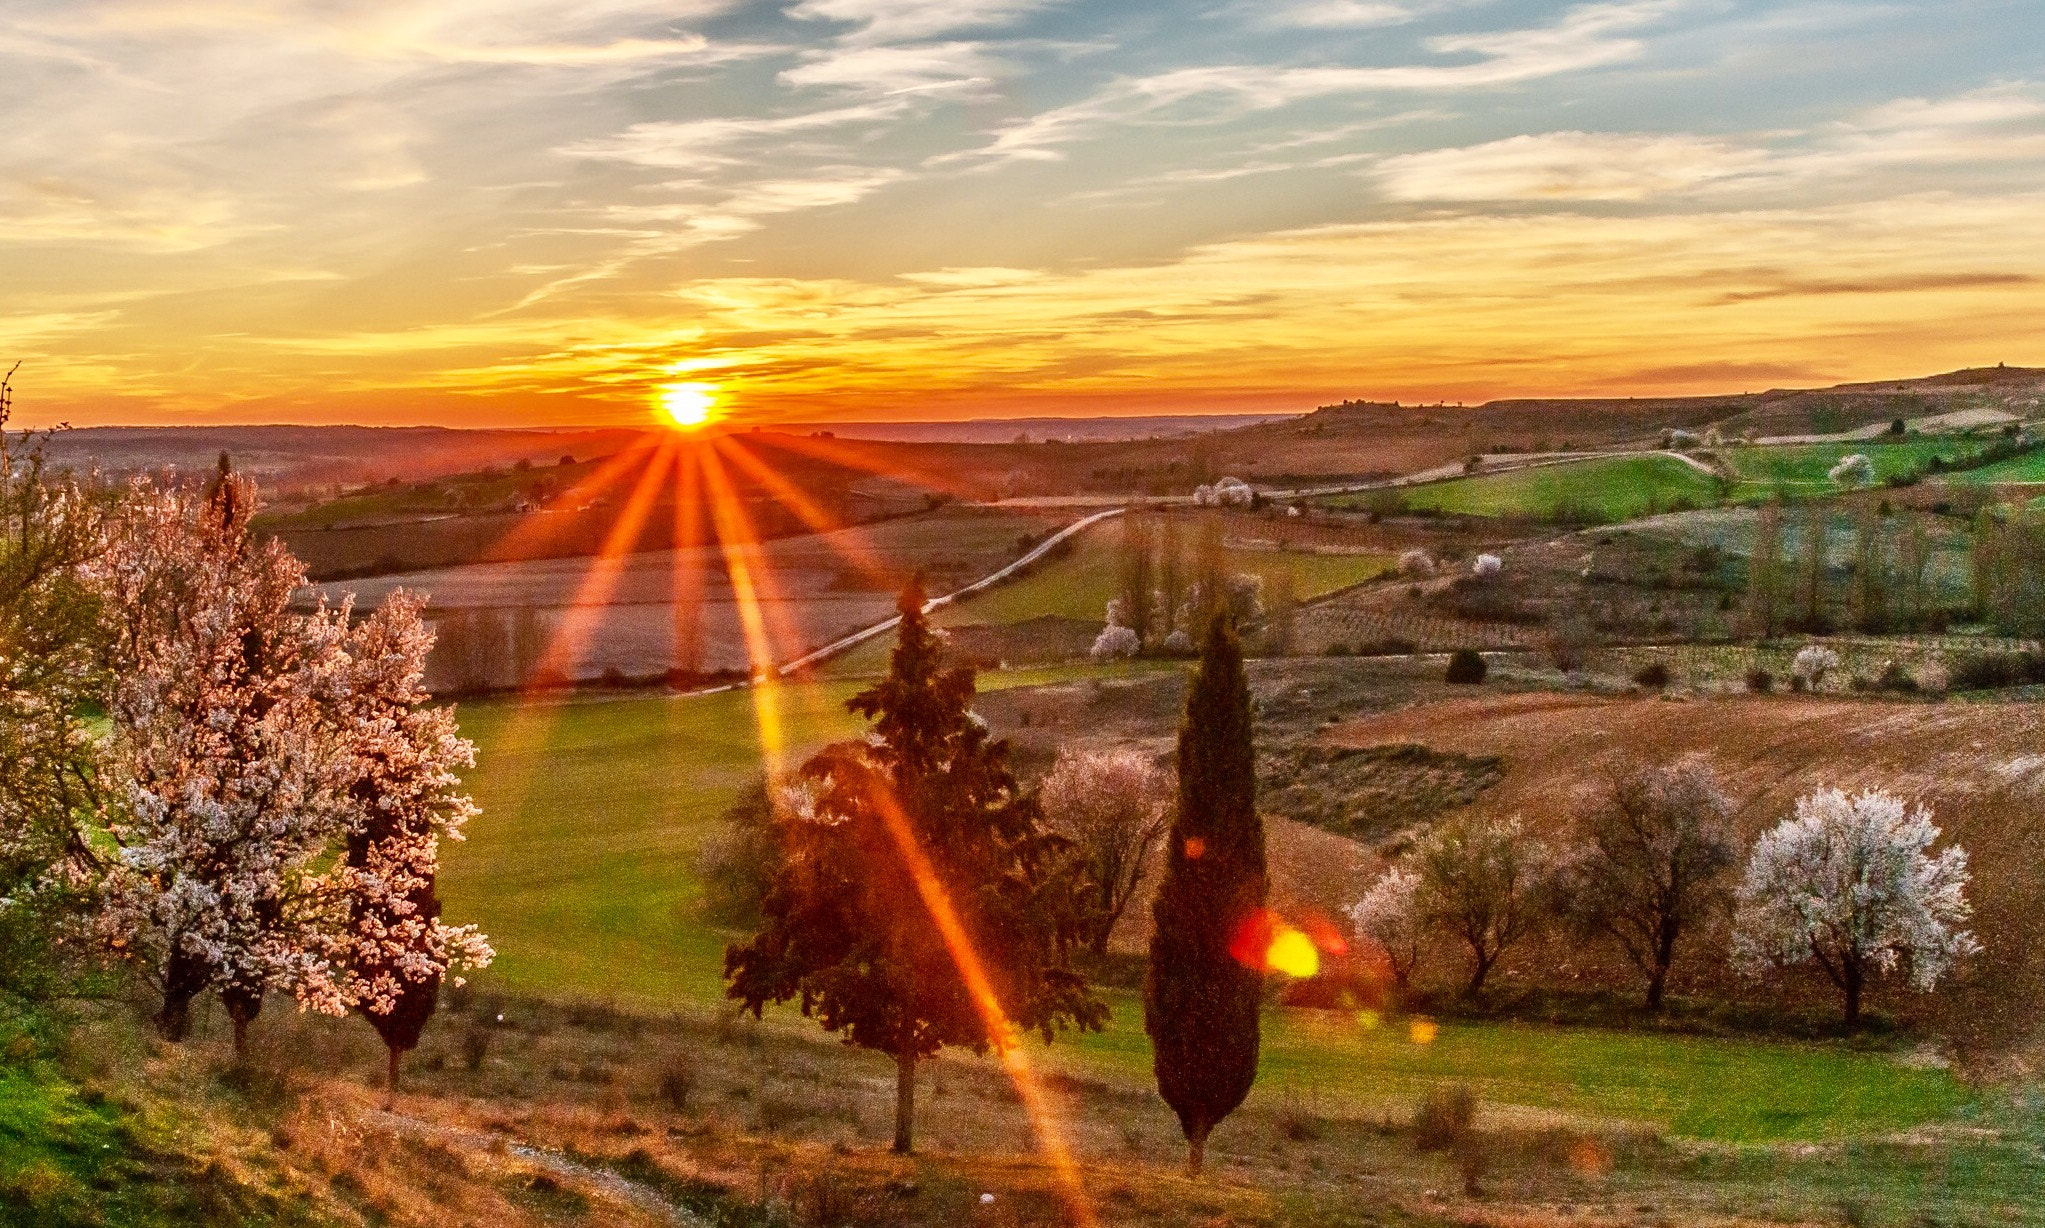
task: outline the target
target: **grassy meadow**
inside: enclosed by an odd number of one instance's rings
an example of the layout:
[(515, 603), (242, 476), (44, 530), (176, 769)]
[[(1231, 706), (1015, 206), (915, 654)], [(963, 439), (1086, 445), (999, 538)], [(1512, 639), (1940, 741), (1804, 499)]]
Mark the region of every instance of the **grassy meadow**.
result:
[[(450, 919), (481, 922), (501, 952), (484, 985), (550, 997), (607, 1000), (636, 1009), (708, 1011), (721, 1001), (721, 952), (730, 936), (696, 919), (692, 853), (761, 762), (753, 695), (736, 692), (698, 697), (632, 697), (521, 709), (508, 702), (464, 706), (462, 727), (480, 746), (472, 783), (483, 812), (463, 844), (446, 849), (441, 888)], [(1429, 1043), (1418, 1043), (1404, 1023), (1339, 1012), (1273, 1009), (1267, 1021), (1260, 1098), (1317, 1096), (1321, 1112), (1398, 1113), (1439, 1080), (1469, 1081), (1489, 1102), (1591, 1118), (1648, 1121), (1685, 1136), (1732, 1141), (1823, 1138), (1895, 1130), (1949, 1117), (1968, 1103), (1966, 1091), (1945, 1071), (1905, 1068), (1886, 1055), (1821, 1044), (1737, 1041), (1514, 1024), (1445, 1022)], [(1045, 1058), (1057, 1070), (1135, 1085), (1148, 1081), (1149, 1052), (1135, 995), (1111, 993), (1114, 1017), (1105, 1033), (1058, 1044)], [(777, 692), (789, 758), (857, 729), (841, 704), (858, 684), (840, 681), (787, 685)], [(1108, 672), (1077, 669), (988, 674), (985, 688), (1028, 685)], [(778, 1012), (781, 1026), (806, 1029), (791, 1009)]]
[(1740, 477), (1734, 496), (1741, 499), (1762, 498), (1779, 493), (1801, 496), (1838, 490), (1828, 472), (1848, 455), (1866, 455), (1874, 468), (1874, 480), (1878, 485), (1893, 477), (1923, 472), (1935, 456), (1950, 462), (1972, 456), (1984, 446), (1984, 442), (1961, 438), (1919, 438), (1889, 439), (1759, 447), (1727, 447), (1718, 452)]
[[(1718, 485), (1710, 475), (1685, 462), (1666, 455), (1652, 454), (1557, 464), (1422, 485), (1398, 493), (1406, 508), (1470, 516), (1551, 518), (1566, 511), (1613, 523), (1672, 508), (1681, 503), (1702, 507), (1718, 500)], [(1373, 495), (1348, 498), (1347, 505), (1369, 507)]]

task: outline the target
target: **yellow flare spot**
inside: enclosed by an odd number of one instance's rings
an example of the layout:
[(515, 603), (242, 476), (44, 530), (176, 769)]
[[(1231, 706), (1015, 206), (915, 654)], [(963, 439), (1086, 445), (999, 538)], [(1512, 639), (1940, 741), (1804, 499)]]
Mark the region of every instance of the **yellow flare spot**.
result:
[(708, 423), (716, 411), (718, 402), (716, 385), (697, 382), (667, 384), (657, 389), (657, 403), (662, 414), (676, 427), (686, 430), (693, 430)]
[(1319, 953), (1307, 935), (1297, 929), (1283, 928), (1275, 935), (1267, 952), (1266, 963), (1269, 968), (1295, 978), (1304, 979), (1316, 975), (1319, 969)]
[(1359, 1027), (1366, 1030), (1375, 1029), (1381, 1021), (1379, 1013), (1371, 1009), (1363, 1009), (1356, 1012), (1356, 1021)]
[(1412, 1043), (1423, 1045), (1430, 1044), (1438, 1037), (1439, 1026), (1431, 1020), (1416, 1019), (1409, 1024), (1409, 1038)]

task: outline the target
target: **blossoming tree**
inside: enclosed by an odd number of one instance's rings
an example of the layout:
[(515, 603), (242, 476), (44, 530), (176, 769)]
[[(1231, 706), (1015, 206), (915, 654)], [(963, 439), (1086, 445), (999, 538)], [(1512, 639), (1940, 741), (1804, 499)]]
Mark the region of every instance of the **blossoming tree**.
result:
[(461, 840), (463, 824), (477, 812), (457, 773), (474, 764), (474, 746), (459, 734), (451, 708), (430, 706), (421, 682), (433, 637), (420, 616), (423, 600), (400, 591), (352, 629), (347, 641), (348, 673), (340, 733), (354, 758), (344, 856), (336, 884), (344, 903), (326, 957), (339, 972), (341, 995), (373, 1025), (387, 1046), (389, 1091), (396, 1091), (402, 1054), (413, 1049), (435, 1009), (441, 981), (452, 972), (488, 965), (494, 953), (476, 927), (444, 924), (435, 890), (439, 840)]
[(1855, 795), (1827, 787), (1797, 800), (1794, 815), (1757, 841), (1738, 892), (1734, 957), (1749, 974), (1815, 961), (1843, 995), (1846, 1023), (1859, 1022), (1863, 989), (1871, 977), (1907, 966), (1909, 980), (1920, 990), (1930, 990), (1958, 960), (1980, 949), (1966, 925), (1972, 911), (1964, 895), (1969, 876), (1966, 851), (1954, 845), (1933, 856), (1928, 850), (1941, 834), (1925, 807), (1909, 808), (1886, 791), (1872, 790)]

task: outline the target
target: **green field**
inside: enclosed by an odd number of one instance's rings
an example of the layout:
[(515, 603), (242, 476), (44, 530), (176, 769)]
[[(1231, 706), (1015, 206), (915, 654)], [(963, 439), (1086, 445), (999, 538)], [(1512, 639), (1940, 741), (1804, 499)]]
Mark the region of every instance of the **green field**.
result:
[(1741, 499), (1764, 498), (1775, 493), (1804, 494), (1827, 492), (1839, 489), (1828, 474), (1846, 455), (1865, 454), (1873, 465), (1877, 484), (1897, 476), (1923, 472), (1934, 456), (1950, 461), (1972, 456), (1984, 445), (1974, 440), (1910, 438), (1898, 441), (1875, 440), (1761, 447), (1727, 447), (1719, 453), (1741, 477), (1734, 496)]
[[(1556, 518), (1567, 512), (1570, 518), (1615, 522), (1683, 506), (1706, 507), (1719, 501), (1719, 485), (1709, 474), (1668, 455), (1650, 454), (1558, 464), (1421, 485), (1396, 492), (1404, 507), (1458, 515)], [(1382, 495), (1345, 496), (1337, 505), (1369, 509)]]
[(1955, 483), (1976, 484), (2045, 484), (2045, 449), (2003, 460), (1977, 469), (1951, 474), (1947, 480)]
[[(450, 920), (481, 922), (501, 952), (485, 983), (544, 995), (604, 999), (648, 1009), (707, 1009), (720, 1000), (721, 950), (730, 936), (695, 920), (691, 854), (760, 762), (752, 695), (730, 693), (703, 697), (636, 697), (520, 709), (507, 702), (465, 706), (462, 727), (480, 746), (473, 786), (484, 811), (464, 843), (447, 848), (441, 888)], [(1807, 1138), (1898, 1128), (1951, 1115), (1968, 1097), (1944, 1072), (1904, 1068), (1882, 1056), (1827, 1046), (1737, 1042), (1517, 1025), (1448, 1025), (1430, 1045), (1414, 1044), (1395, 1026), (1373, 1028), (1322, 1012), (1274, 1011), (1268, 1023), (1262, 1096), (1308, 1087), (1362, 1112), (1375, 1105), (1390, 1111), (1440, 1079), (1469, 1080), (1497, 1102), (1658, 1122), (1686, 1135), (1722, 1139)], [(1085, 1073), (1143, 1080), (1150, 1060), (1135, 1001), (1120, 993), (1108, 1032), (1054, 1048), (1049, 1060)], [(856, 731), (841, 705), (855, 683), (789, 685), (779, 691), (788, 756)], [(1072, 670), (990, 674), (987, 686), (1025, 685), (1077, 676)]]

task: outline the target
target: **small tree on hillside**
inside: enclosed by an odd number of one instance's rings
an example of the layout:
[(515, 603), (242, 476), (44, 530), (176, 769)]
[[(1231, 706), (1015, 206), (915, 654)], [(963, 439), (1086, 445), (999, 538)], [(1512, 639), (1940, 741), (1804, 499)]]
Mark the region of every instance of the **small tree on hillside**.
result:
[(1040, 786), (1039, 799), (1051, 827), (1071, 842), (1074, 860), (1081, 874), (1086, 942), (1096, 956), (1105, 955), (1114, 929), (1141, 882), (1145, 863), (1165, 832), (1170, 819), (1173, 785), (1169, 775), (1136, 750), (1087, 751), (1064, 749)]
[(474, 746), (459, 734), (451, 708), (430, 707), (421, 683), (432, 636), (419, 616), (423, 602), (400, 590), (351, 631), (343, 732), (355, 757), (342, 870), (338, 879), (342, 913), (328, 958), (343, 973), (342, 995), (374, 1028), (387, 1046), (387, 1087), (395, 1094), (402, 1055), (414, 1048), (436, 1007), (442, 979), (460, 969), (486, 967), (494, 954), (476, 926), (450, 926), (441, 921), (435, 886), (439, 840), (462, 838), (462, 826), (477, 812), (457, 773), (474, 764)]
[(1226, 616), (1213, 617), (1178, 735), (1178, 807), (1167, 839), (1164, 875), (1153, 908), (1154, 927), (1145, 990), (1145, 1026), (1154, 1047), (1154, 1070), (1162, 1097), (1175, 1111), (1189, 1144), (1189, 1172), (1199, 1173), (1210, 1130), (1241, 1104), (1256, 1079), (1259, 1048), (1259, 1012), (1263, 982), (1261, 958), (1242, 959), (1234, 949), (1262, 915), (1267, 893), (1264, 831), (1256, 809), (1251, 702), (1239, 643)]
[(1359, 941), (1375, 945), (1383, 951), (1397, 988), (1407, 990), (1418, 962), (1423, 931), (1420, 894), (1422, 881), (1419, 875), (1403, 867), (1394, 866), (1374, 881), (1362, 898), (1347, 910)]
[(1907, 809), (1897, 797), (1877, 789), (1854, 795), (1826, 787), (1797, 800), (1795, 815), (1757, 841), (1738, 892), (1734, 959), (1749, 975), (1814, 960), (1843, 995), (1845, 1021), (1850, 1027), (1859, 1023), (1863, 991), (1869, 979), (1906, 965), (1914, 987), (1928, 991), (1960, 959), (1981, 949), (1966, 926), (1972, 911), (1964, 895), (1969, 876), (1966, 851), (1954, 845), (1933, 857), (1928, 850), (1941, 834), (1925, 807)]
[(1428, 924), (1462, 940), (1471, 950), (1472, 972), (1465, 992), (1473, 998), (1482, 992), (1487, 976), (1503, 952), (1532, 932), (1538, 918), (1537, 901), (1547, 874), (1544, 848), (1524, 835), (1518, 819), (1504, 821), (1467, 814), (1443, 822), (1415, 848), (1414, 862), (1421, 879), (1421, 914)]
[(113, 628), (112, 748), (127, 810), (109, 829), (120, 849), (102, 917), (116, 950), (137, 961), (163, 995), (155, 1025), (167, 1040), (186, 1036), (192, 1000), (217, 988), (233, 1021), (238, 1054), (270, 988), (288, 989), (315, 1008), (338, 1014), (346, 1000), (321, 952), (333, 894), (331, 854), (349, 810), (343, 795), (355, 764), (331, 717), (330, 700), (345, 687), (345, 612), (299, 615), (290, 610), (293, 594), (307, 582), (302, 568), (277, 541), (259, 542), (248, 530), (256, 499), (252, 484), (225, 469), (203, 498), (138, 482), (132, 487), (99, 566)]
[(1586, 933), (1605, 936), (1617, 943), (1648, 982), (1645, 1005), (1649, 1011), (1661, 1010), (1668, 975), (1681, 938), (1726, 902), (1724, 880), (1737, 858), (1730, 821), (1733, 808), (1707, 767), (1687, 761), (1667, 768), (1647, 767), (1624, 771), (1609, 782), (1599, 805), (1586, 816), (1581, 848), (1560, 873), (1557, 894), (1564, 912)]
[[(939, 640), (928, 624), (920, 582), (902, 593), (899, 637), (886, 678), (848, 701), (849, 708), (874, 722), (866, 740), (831, 745), (803, 764), (783, 828), (785, 861), (767, 893), (759, 932), (726, 950), (727, 994), (758, 1015), (766, 1003), (800, 998), (802, 1012), (855, 1045), (891, 1055), (897, 1070), (896, 1152), (913, 1147), (914, 1081), (917, 1063), (949, 1044), (982, 1050), (1019, 1043), (1018, 1032), (1039, 1031), (1047, 1041), (1064, 1025), (1098, 1029), (1107, 1014), (1066, 960), (1077, 929), (1068, 876), (1061, 872), (1067, 844), (1045, 828), (1034, 799), (1019, 792), (1007, 761), (1007, 743), (993, 740), (969, 706), (975, 692), (973, 670), (942, 665)], [(994, 1001), (975, 997), (975, 977), (983, 970)]]
[(1132, 514), (1125, 514), (1122, 525), (1119, 585), (1120, 619), (1109, 619), (1133, 630), (1141, 641), (1153, 635), (1155, 590), (1153, 580), (1154, 535), (1147, 524)]

